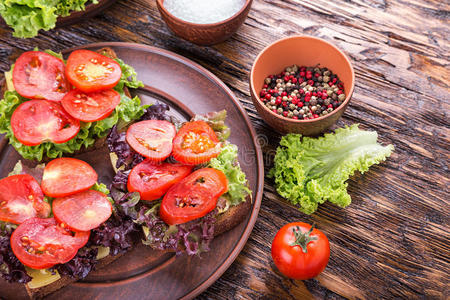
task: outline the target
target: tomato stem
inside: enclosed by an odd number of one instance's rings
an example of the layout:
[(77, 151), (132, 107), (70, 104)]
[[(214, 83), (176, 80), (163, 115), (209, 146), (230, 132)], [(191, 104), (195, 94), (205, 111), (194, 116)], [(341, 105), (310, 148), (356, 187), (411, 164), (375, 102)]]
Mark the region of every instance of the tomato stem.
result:
[(313, 224), (308, 232), (304, 233), (301, 230), (299, 226), (295, 226), (297, 227), (293, 229), (293, 232), (295, 237), (295, 241), (290, 244), (292, 246), (299, 246), (301, 247), (303, 252), (307, 254), (307, 245), (311, 242), (317, 240), (318, 238), (314, 236), (310, 236), (314, 228), (314, 224)]

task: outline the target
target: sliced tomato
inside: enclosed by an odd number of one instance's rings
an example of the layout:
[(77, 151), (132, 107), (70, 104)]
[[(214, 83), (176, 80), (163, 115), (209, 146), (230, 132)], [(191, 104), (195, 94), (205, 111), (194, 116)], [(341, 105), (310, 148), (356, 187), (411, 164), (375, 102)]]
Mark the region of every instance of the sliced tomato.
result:
[(120, 102), (121, 98), (119, 93), (112, 89), (89, 93), (82, 92), (81, 90), (76, 89), (67, 93), (61, 101), (63, 108), (74, 118), (84, 122), (92, 122), (104, 119), (111, 115), (111, 114)]
[(147, 120), (132, 124), (127, 131), (126, 135), (126, 139), (128, 143), (135, 151), (154, 162), (159, 162), (164, 160), (172, 153), (172, 141), (176, 134), (176, 128), (172, 123), (162, 120)]
[(50, 205), (44, 201), (44, 196), (38, 182), (31, 176), (27, 174), (21, 174), (19, 175), (13, 175), (0, 180), (0, 221), (10, 222), (12, 223), (19, 224), (30, 218), (36, 217), (45, 218), (50, 214)]
[(31, 218), (19, 225), (12, 234), (10, 240), (12, 249), (16, 257), (26, 266), (36, 269), (44, 269), (49, 268), (57, 264), (65, 263), (71, 260), (76, 254), (79, 248), (83, 247), (87, 242), (89, 238), (90, 232), (85, 232), (73, 233), (65, 229), (58, 225), (55, 219), (51, 218), (44, 219), (38, 218)]
[(194, 164), (192, 165), (201, 164), (207, 162), (212, 158), (217, 157), (220, 153), (221, 149), (221, 145), (213, 129), (205, 122), (200, 120), (186, 123), (180, 129), (173, 141), (173, 157), (178, 161), (184, 164)]
[(95, 52), (88, 50), (76, 50), (69, 55), (66, 68), (66, 76), (70, 83), (74, 85), (77, 88), (85, 92), (93, 92), (103, 90), (110, 89), (117, 85), (121, 77), (122, 73), (120, 65), (114, 60)]
[(169, 188), (191, 173), (193, 167), (188, 165), (164, 163), (158, 164), (148, 161), (144, 161), (134, 167), (129, 175), (128, 180), (127, 188), (129, 192), (139, 192), (141, 200), (152, 201), (161, 198), (166, 193)]
[(92, 190), (88, 190), (83, 192), (60, 198), (55, 199), (52, 204), (53, 211), (55, 218), (61, 223), (65, 224), (69, 228), (75, 231), (88, 231), (98, 227), (110, 217), (112, 213), (112, 206), (106, 195), (100, 192)]
[(51, 161), (45, 166), (41, 186), (43, 191), (47, 196), (54, 197), (62, 197), (90, 189), (97, 181), (98, 176), (95, 170), (87, 163), (81, 160), (73, 158), (58, 158)]
[(31, 100), (20, 104), (13, 113), (11, 119), (11, 126), (15, 137), (23, 144), (29, 146), (34, 146), (49, 141), (56, 144), (61, 143), (65, 143), (77, 135), (80, 129), (80, 122), (69, 115), (62, 107), (60, 103), (43, 100)]
[(160, 209), (160, 216), (167, 224), (172, 225), (181, 224), (202, 217), (213, 210), (216, 207), (218, 198), (227, 191), (228, 183), (225, 174), (221, 171), (210, 168), (204, 168), (193, 172), (171, 188), (169, 190), (163, 198)]
[(13, 71), (13, 84), (16, 91), (23, 97), (31, 99), (43, 99), (55, 101), (60, 101), (68, 91), (70, 87), (65, 77), (65, 66), (63, 61), (49, 54), (38, 51), (30, 51), (24, 53), (16, 60)]

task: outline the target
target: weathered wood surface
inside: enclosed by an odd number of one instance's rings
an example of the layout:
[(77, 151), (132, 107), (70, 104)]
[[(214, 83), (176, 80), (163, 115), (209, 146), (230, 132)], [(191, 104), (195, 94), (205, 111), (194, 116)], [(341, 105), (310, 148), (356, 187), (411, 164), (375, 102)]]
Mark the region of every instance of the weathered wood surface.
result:
[[(449, 25), (450, 5), (448, 1), (331, 0), (256, 0), (245, 24), (238, 33), (225, 43), (209, 48), (195, 46), (174, 36), (164, 24), (153, 0), (121, 0), (101, 15), (74, 26), (43, 33), (37, 38), (25, 40), (13, 39), (8, 30), (0, 27), (0, 70), (7, 70), (12, 60), (22, 52), (37, 47), (58, 50), (77, 45), (103, 41), (123, 41), (143, 43), (171, 50), (200, 63), (224, 81), (242, 102), (260, 135), (266, 162), (266, 171), (270, 168), (274, 152), (280, 137), (259, 119), (250, 99), (248, 83), (249, 70), (256, 55), (269, 43), (281, 37), (302, 33), (321, 37), (334, 43), (348, 54), (353, 62), (357, 77), (355, 93), (349, 107), (337, 125), (361, 123), (361, 128), (378, 131), (382, 143), (393, 143), (396, 149), (391, 158), (362, 176), (357, 174), (348, 183), (353, 202), (344, 210), (327, 203), (311, 216), (306, 216), (284, 202), (276, 193), (271, 180), (266, 179), (265, 193), (259, 219), (245, 248), (231, 268), (199, 298), (203, 299), (260, 298), (307, 299), (314, 298), (338, 299), (342, 297), (353, 299), (401, 298), (408, 299), (444, 299), (449, 297), (450, 252), (449, 215), (449, 153), (450, 143), (449, 114), (450, 110)], [(289, 281), (278, 274), (271, 263), (270, 246), (277, 229), (286, 223), (299, 220), (313, 222), (329, 237), (331, 244), (331, 257), (328, 267), (317, 279), (305, 281)]]

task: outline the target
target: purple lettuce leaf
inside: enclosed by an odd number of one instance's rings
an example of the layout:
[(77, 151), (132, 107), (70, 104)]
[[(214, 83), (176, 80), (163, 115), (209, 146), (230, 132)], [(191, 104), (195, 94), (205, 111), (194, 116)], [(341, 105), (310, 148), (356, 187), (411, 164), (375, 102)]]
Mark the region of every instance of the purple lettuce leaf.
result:
[(83, 279), (88, 275), (90, 271), (94, 269), (96, 264), (98, 263), (97, 257), (98, 249), (94, 248), (89, 248), (83, 247), (85, 248), (80, 249), (75, 257), (67, 263), (55, 265), (50, 271), (57, 270), (60, 275), (66, 275), (78, 279)]
[(3, 223), (4, 224), (0, 224), (0, 277), (9, 282), (14, 283), (12, 282), (25, 283), (31, 281), (31, 277), (27, 274), (24, 266), (16, 257), (12, 251), (10, 244), (10, 237), (12, 233), (13, 229), (7, 224)]

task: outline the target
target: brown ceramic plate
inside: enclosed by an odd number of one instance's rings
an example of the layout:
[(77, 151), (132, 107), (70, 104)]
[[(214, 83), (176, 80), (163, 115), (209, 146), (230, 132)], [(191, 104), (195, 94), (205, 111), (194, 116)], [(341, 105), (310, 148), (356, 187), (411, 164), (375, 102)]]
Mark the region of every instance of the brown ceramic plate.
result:
[[(78, 47), (94, 50), (103, 47), (111, 47), (119, 57), (136, 69), (139, 79), (144, 82), (145, 87), (136, 91), (145, 104), (163, 101), (171, 106), (171, 113), (185, 120), (189, 119), (192, 113), (203, 113), (225, 109), (228, 113), (227, 123), (232, 129), (230, 141), (239, 146), (239, 159), (253, 192), (252, 208), (245, 220), (233, 229), (215, 238), (212, 243), (211, 250), (200, 258), (183, 255), (178, 257), (171, 253), (152, 251), (149, 247), (139, 246), (105, 268), (91, 273), (86, 279), (66, 287), (50, 295), (47, 299), (167, 299), (192, 298), (201, 293), (222, 275), (235, 259), (245, 244), (256, 221), (262, 198), (264, 171), (261, 151), (258, 145), (254, 130), (243, 108), (230, 90), (214, 75), (199, 65), (185, 58), (165, 50), (143, 45), (124, 43), (101, 43)], [(109, 184), (114, 174), (110, 164), (108, 151), (104, 149), (77, 156), (92, 165), (99, 174), (99, 181)], [(0, 178), (4, 178), (20, 158), (13, 148), (1, 137), (0, 142)], [(26, 297), (26, 292), (22, 285), (12, 285), (0, 280), (0, 297), (16, 299)]]
[[(76, 23), (87, 17), (91, 17), (99, 13), (111, 5), (118, 0), (99, 0), (97, 4), (91, 4), (86, 5), (85, 10), (81, 11), (76, 11), (65, 17), (59, 17), (57, 20), (56, 27), (58, 27), (75, 24)], [(0, 25), (6, 25), (4, 20), (0, 16)]]

